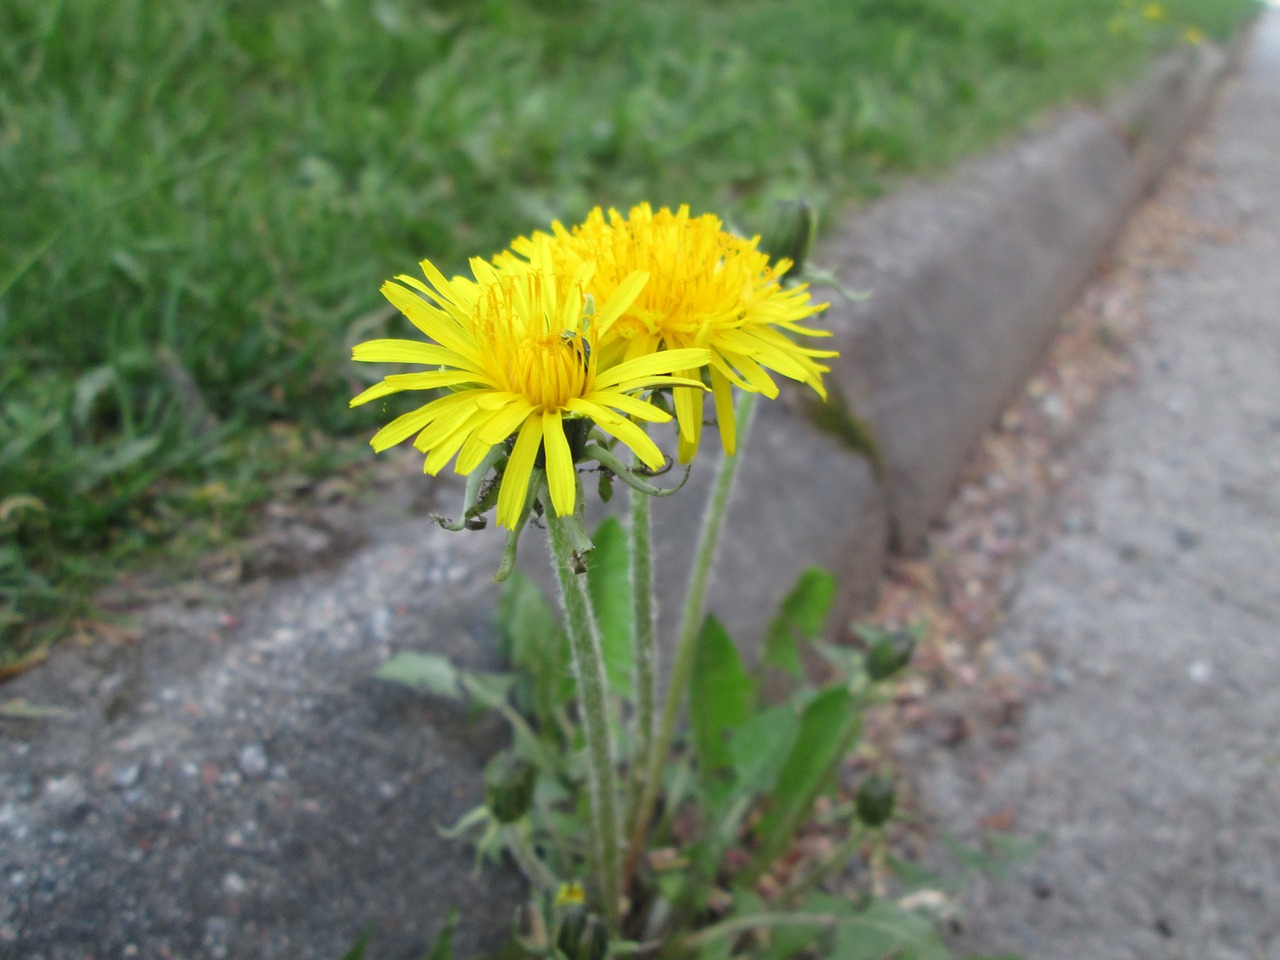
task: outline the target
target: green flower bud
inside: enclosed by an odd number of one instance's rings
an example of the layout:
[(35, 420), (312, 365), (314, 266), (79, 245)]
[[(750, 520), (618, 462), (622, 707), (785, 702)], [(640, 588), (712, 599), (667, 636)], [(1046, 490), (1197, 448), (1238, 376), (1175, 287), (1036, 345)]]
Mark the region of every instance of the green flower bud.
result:
[(858, 818), (864, 825), (874, 828), (882, 826), (893, 816), (896, 802), (896, 787), (891, 779), (881, 774), (874, 774), (863, 780), (855, 797), (855, 805)]
[(496, 819), (502, 823), (511, 823), (523, 817), (531, 807), (538, 770), (527, 760), (507, 750), (496, 755), (487, 765), (485, 771), (486, 804)]
[(887, 679), (899, 671), (909, 663), (914, 653), (916, 639), (910, 632), (900, 631), (883, 636), (875, 641), (866, 652), (864, 663), (868, 675), (875, 681)]
[(575, 960), (585, 931), (588, 913), (583, 903), (570, 903), (556, 908), (560, 918), (559, 926), (556, 936), (556, 945), (567, 960)]
[(766, 253), (773, 264), (784, 258), (792, 261), (792, 266), (777, 279), (781, 281), (798, 277), (803, 272), (816, 231), (816, 221), (811, 207), (806, 199), (779, 201), (775, 204), (773, 224), (762, 236), (759, 249)]
[(595, 914), (588, 912), (582, 905), (574, 905), (563, 909), (561, 922), (556, 941), (557, 946), (567, 960), (604, 960), (608, 950), (608, 933), (603, 920)]

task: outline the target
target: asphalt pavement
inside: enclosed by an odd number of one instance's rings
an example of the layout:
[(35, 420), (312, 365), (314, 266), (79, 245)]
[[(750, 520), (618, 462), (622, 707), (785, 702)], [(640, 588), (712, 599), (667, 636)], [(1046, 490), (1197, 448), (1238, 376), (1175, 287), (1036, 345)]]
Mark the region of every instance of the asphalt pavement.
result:
[(1017, 746), (1001, 751), (981, 742), (939, 757), (924, 778), (924, 798), (944, 831), (973, 836), (982, 817), (1008, 810), (1018, 835), (1044, 837), (1039, 856), (1005, 883), (982, 881), (970, 890), (959, 948), (985, 955), (1012, 953), (1035, 960), (1278, 960), (1280, 956), (1280, 9), (1270, 8), (1257, 25), (1240, 73), (1226, 84), (1193, 161), (1203, 175), (1189, 199), (1188, 216), (1200, 222), (1181, 261), (1154, 271), (1147, 290), (1148, 336), (1135, 347), (1137, 379), (1109, 399), (1078, 460), (1093, 466), (1072, 479), (1068, 496), (1083, 512), (1028, 565), (1009, 616), (992, 641), (998, 664), (1027, 673), (1047, 665), (1055, 690), (1030, 705)]

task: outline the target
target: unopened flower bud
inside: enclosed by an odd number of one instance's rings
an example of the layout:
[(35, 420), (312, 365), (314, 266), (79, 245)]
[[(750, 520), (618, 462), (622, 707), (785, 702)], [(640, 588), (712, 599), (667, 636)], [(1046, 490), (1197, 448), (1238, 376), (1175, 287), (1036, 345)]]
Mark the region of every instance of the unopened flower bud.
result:
[(792, 265), (779, 279), (795, 278), (802, 274), (814, 239), (816, 223), (811, 206), (803, 199), (776, 202), (774, 209), (774, 221), (762, 236), (759, 248), (768, 255), (771, 262), (775, 263), (782, 259), (790, 260)]
[(529, 761), (511, 752), (503, 752), (495, 756), (488, 764), (485, 771), (486, 804), (496, 819), (502, 823), (511, 823), (523, 817), (531, 806), (536, 782), (537, 770)]
[(608, 950), (608, 934), (603, 920), (597, 915), (586, 910), (582, 904), (563, 907), (556, 945), (567, 960), (604, 960)]
[(571, 960), (604, 960), (608, 952), (609, 942), (607, 929), (603, 920), (595, 914), (590, 914), (587, 919), (586, 926), (578, 945), (578, 950)]
[(556, 937), (556, 945), (567, 960), (574, 960), (580, 945), (586, 927), (587, 911), (582, 903), (573, 903), (558, 907), (559, 925)]
[(888, 679), (908, 664), (912, 658), (916, 643), (915, 637), (910, 632), (898, 631), (881, 637), (874, 641), (866, 653), (864, 662), (867, 673), (875, 681)]
[(855, 797), (855, 805), (858, 818), (864, 825), (874, 828), (884, 825), (893, 815), (896, 802), (896, 786), (890, 778), (878, 773), (864, 779)]

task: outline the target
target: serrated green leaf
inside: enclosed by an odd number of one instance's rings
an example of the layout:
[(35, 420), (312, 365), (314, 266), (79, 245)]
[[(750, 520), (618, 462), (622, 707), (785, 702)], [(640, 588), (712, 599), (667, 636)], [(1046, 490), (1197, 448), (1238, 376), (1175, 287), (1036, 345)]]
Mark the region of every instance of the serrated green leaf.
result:
[(588, 588), (599, 626), (602, 651), (607, 677), (611, 690), (624, 697), (630, 697), (632, 692), (633, 653), (632, 592), (628, 538), (625, 530), (616, 518), (609, 518), (602, 522), (593, 535), (594, 549), (588, 557)]
[(910, 860), (905, 860), (890, 856), (887, 860), (887, 865), (904, 889), (908, 891), (927, 888), (951, 890), (957, 886), (958, 878), (945, 877), (936, 871), (930, 870)]
[[(769, 927), (768, 945), (759, 953), (758, 960), (785, 960), (811, 948), (821, 940), (825, 946), (829, 946), (832, 932), (829, 928), (810, 923), (798, 923), (794, 925), (779, 925)], [(838, 917), (853, 914), (853, 907), (847, 900), (823, 894), (813, 894), (806, 898), (796, 911), (797, 915), (822, 915)], [(819, 947), (817, 956), (825, 956), (827, 951)]]
[(449, 913), (443, 927), (426, 955), (425, 960), (454, 960), (453, 936), (459, 921), (459, 911), (454, 907)]
[(540, 725), (549, 725), (556, 710), (571, 700), (574, 694), (568, 640), (541, 591), (527, 576), (516, 569), (504, 583), (498, 606), (496, 620), (503, 652), (519, 678), (514, 695), (518, 709), (538, 719)]
[(930, 920), (919, 914), (904, 909), (889, 901), (876, 900), (863, 910), (839, 923), (829, 960), (952, 960), (952, 955)]
[(773, 807), (758, 826), (760, 845), (756, 856), (745, 875), (748, 880), (754, 880), (784, 851), (798, 829), (810, 814), (814, 802), (829, 781), (837, 765), (852, 747), (861, 725), (861, 712), (855, 699), (843, 685), (835, 685), (822, 690), (808, 702), (800, 719), (800, 728), (786, 761), (778, 775)]
[(457, 700), (462, 698), (458, 671), (448, 659), (440, 655), (409, 651), (405, 651), (395, 655), (375, 671), (375, 678), (404, 685), (414, 689)]
[(733, 943), (732, 938), (717, 938), (709, 942), (700, 948), (697, 954), (697, 960), (728, 960), (732, 953)]
[(735, 793), (751, 795), (770, 791), (790, 753), (800, 727), (800, 716), (788, 703), (757, 712), (733, 730), (729, 743), (729, 753), (736, 777)]
[(820, 634), (834, 599), (836, 588), (835, 578), (827, 571), (811, 567), (802, 574), (795, 585), (783, 600), (766, 634), (761, 663), (778, 667), (798, 678), (803, 671), (798, 642), (812, 640)]
[(496, 709), (507, 701), (516, 679), (514, 675), (505, 673), (458, 672), (458, 680), (479, 706), (489, 709)]
[(731, 638), (715, 617), (707, 615), (698, 638), (690, 681), (689, 706), (690, 733), (701, 780), (706, 783), (731, 764), (730, 736), (750, 718), (756, 692), (755, 686)]
[(342, 956), (341, 960), (363, 960), (366, 951), (374, 930), (374, 925), (371, 921), (364, 929), (354, 945), (349, 951)]

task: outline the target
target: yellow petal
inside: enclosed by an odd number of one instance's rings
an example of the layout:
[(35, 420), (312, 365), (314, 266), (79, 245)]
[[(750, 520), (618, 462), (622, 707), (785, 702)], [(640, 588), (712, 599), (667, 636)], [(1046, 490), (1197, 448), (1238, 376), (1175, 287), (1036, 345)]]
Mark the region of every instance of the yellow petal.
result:
[(435, 409), (443, 401), (439, 400), (398, 417), (378, 430), (369, 443), (377, 453), (397, 444), (420, 430), (439, 414)]
[(497, 520), (501, 526), (512, 529), (518, 520), (526, 500), (530, 477), (542, 439), (542, 417), (530, 417), (525, 421), (507, 463), (499, 493), (497, 508)]
[(473, 404), (475, 396), (483, 391), (471, 390), (457, 393), (436, 400), (414, 411), (404, 414), (385, 426), (376, 433), (370, 442), (376, 452), (380, 452), (400, 442), (442, 417), (461, 407)]
[(652, 422), (666, 422), (671, 419), (670, 415), (649, 402), (617, 392), (607, 391), (597, 391), (587, 395), (584, 399), (623, 411), (626, 415)]
[(553, 507), (558, 516), (566, 516), (573, 512), (575, 503), (576, 477), (571, 451), (563, 429), (562, 414), (558, 411), (548, 411), (543, 414), (543, 440), (546, 457), (547, 478)]
[(491, 413), (486, 411), (489, 419), (477, 432), (478, 437), (490, 446), (506, 440), (524, 421), (534, 409), (533, 405), (527, 400), (521, 397), (516, 399), (505, 407)]
[(452, 386), (475, 381), (475, 375), (466, 371), (443, 371), (436, 372), (388, 375), (381, 383), (373, 385), (351, 400), (349, 405), (354, 407), (380, 397), (407, 390), (418, 390)]
[(371, 386), (349, 401), (349, 406), (353, 408), (373, 400), (399, 392), (399, 389), (384, 380)]
[(433, 443), (424, 463), (424, 472), (434, 475), (444, 468), (463, 445), (474, 433), (476, 427), (487, 414), (483, 411), (472, 411), (471, 415), (465, 418), (459, 423), (445, 436)]
[(697, 348), (686, 348), (677, 350), (663, 351), (626, 361), (598, 374), (595, 385), (601, 389), (626, 381), (635, 380), (651, 375), (670, 374), (676, 371), (704, 366), (710, 362), (710, 351)]
[(630, 275), (619, 284), (606, 304), (602, 305), (597, 313), (594, 321), (601, 331), (607, 331), (614, 321), (632, 305), (649, 279), (649, 273), (637, 271)]
[(381, 290), (385, 297), (428, 337), (467, 360), (479, 365), (480, 360), (472, 340), (455, 318), (430, 304), (400, 284), (388, 281), (382, 285)]
[(412, 340), (396, 339), (382, 339), (360, 343), (353, 348), (353, 360), (364, 362), (401, 362), (467, 368), (471, 366), (462, 356), (441, 346)]
[(701, 392), (678, 388), (673, 391), (673, 398), (679, 429), (680, 438), (683, 442), (691, 444), (696, 448), (700, 438), (703, 415), (703, 396)]
[(745, 389), (762, 394), (771, 399), (778, 395), (778, 388), (765, 370), (751, 358), (736, 354), (727, 353), (723, 355), (726, 361), (734, 367), (746, 381), (747, 385)]
[(477, 433), (473, 433), (466, 441), (458, 455), (454, 470), (460, 475), (468, 475), (478, 468), (481, 462), (492, 448), (493, 445), (484, 442)]
[(647, 465), (654, 470), (664, 465), (665, 459), (661, 451), (644, 430), (624, 417), (618, 415), (598, 404), (583, 400), (572, 400), (566, 405), (566, 409), (588, 416), (602, 429), (628, 446)]
[(736, 449), (736, 422), (731, 382), (717, 370), (713, 369), (711, 375), (713, 392), (722, 447), (726, 455), (733, 455)]
[(477, 413), (473, 404), (460, 404), (444, 412), (427, 425), (415, 439), (414, 444), (415, 448), (425, 453), (447, 440), (461, 425), (465, 423)]
[(608, 389), (607, 393), (628, 393), (643, 389), (673, 386), (678, 387), (685, 387), (704, 392), (708, 389), (700, 379), (692, 379), (684, 377), (674, 377), (660, 376), (658, 377), (646, 377), (622, 382)]
[(445, 282), (445, 289), (435, 289), (428, 286), (417, 278), (409, 275), (396, 275), (395, 280), (420, 292), (429, 303), (440, 308), (459, 322), (466, 323), (469, 319), (474, 302), (473, 285), (471, 290), (461, 284), (466, 284), (465, 278), (458, 278), (456, 283)]

